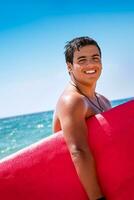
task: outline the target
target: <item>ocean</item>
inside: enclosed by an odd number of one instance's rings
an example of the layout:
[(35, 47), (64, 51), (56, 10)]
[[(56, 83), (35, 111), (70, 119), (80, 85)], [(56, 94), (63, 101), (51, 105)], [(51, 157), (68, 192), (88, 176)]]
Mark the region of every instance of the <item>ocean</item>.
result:
[[(36, 113), (18, 116), (11, 117), (0, 119), (0, 159), (1, 159), (23, 148), (40, 140), (41, 139), (46, 137), (52, 134), (52, 123), (53, 111), (46, 111), (44, 112)], [(125, 98), (127, 99), (123, 99), (115, 100), (111, 101), (112, 107), (114, 107), (118, 105), (126, 102), (134, 98)]]

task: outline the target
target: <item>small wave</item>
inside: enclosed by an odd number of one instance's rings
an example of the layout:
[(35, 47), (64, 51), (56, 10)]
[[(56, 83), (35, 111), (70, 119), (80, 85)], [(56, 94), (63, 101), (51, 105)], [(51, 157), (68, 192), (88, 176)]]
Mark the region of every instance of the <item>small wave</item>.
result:
[(44, 128), (44, 125), (43, 124), (39, 124), (38, 123), (37, 128)]

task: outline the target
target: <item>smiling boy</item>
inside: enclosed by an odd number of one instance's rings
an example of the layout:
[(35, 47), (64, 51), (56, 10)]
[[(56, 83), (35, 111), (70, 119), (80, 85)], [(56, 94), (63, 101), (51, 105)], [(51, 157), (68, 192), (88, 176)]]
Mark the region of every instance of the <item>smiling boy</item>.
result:
[(94, 160), (88, 144), (87, 136), (87, 132), (86, 119), (96, 114), (101, 112), (106, 111), (112, 107), (108, 99), (101, 95), (96, 92), (96, 84), (101, 74), (102, 68), (101, 56), (101, 52), (100, 48), (95, 40), (91, 38), (87, 37), (78, 37), (80, 38), (75, 38), (66, 44), (65, 49), (65, 57), (68, 71), (70, 75), (70, 81), (61, 95), (59, 99), (54, 113), (53, 122), (53, 131), (56, 132), (60, 130), (63, 130), (64, 137), (66, 141), (73, 162), (77, 173), (80, 180), (90, 200), (104, 199), (101, 189), (98, 182)]

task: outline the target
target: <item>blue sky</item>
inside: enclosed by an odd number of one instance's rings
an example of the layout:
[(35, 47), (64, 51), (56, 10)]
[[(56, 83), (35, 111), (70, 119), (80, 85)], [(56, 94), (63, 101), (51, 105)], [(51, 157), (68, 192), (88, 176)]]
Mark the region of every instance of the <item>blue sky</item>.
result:
[(134, 96), (134, 61), (133, 57), (134, 47), (134, 43), (133, 39), (134, 33), (134, 3), (131, 1), (115, 1), (110, 0), (92, 1), (88, 0), (84, 1), (80, 0), (73, 0), (63, 1), (59, 0), (55, 1), (41, 1), (33, 0), (11, 1), (0, 1), (1, 5), (0, 10), (0, 94), (1, 98), (0, 103), (0, 118), (5, 117), (54, 109), (59, 96), (69, 79), (64, 58), (64, 48), (66, 41), (78, 36), (90, 36), (97, 40), (102, 50), (103, 60), (103, 72), (97, 86), (97, 91), (107, 96), (110, 100)]

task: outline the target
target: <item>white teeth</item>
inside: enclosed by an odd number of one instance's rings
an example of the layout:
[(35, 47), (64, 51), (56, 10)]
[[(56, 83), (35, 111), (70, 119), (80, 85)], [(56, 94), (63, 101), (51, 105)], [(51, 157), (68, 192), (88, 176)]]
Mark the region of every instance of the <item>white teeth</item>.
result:
[(89, 70), (84, 72), (87, 74), (90, 74), (95, 73), (95, 70)]

